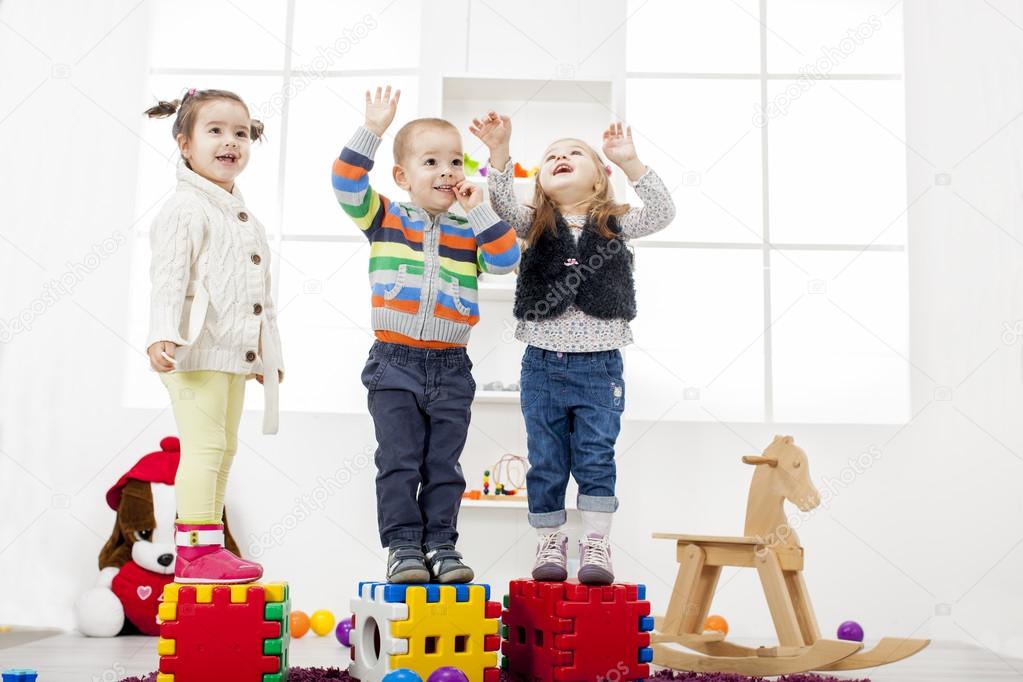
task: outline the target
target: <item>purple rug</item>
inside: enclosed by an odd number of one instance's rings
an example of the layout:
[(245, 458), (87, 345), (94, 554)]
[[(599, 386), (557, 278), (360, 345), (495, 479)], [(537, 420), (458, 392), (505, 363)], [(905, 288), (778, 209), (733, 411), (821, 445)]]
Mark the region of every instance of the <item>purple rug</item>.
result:
[[(762, 682), (767, 678), (724, 673), (698, 673), (661, 670), (647, 680), (658, 682)], [(288, 682), (318, 682), (326, 680), (336, 680), (344, 682), (357, 682), (356, 678), (351, 677), (347, 672), (338, 668), (309, 668), (291, 667), (289, 671)], [(870, 682), (869, 678), (860, 679), (838, 678), (832, 676), (811, 674), (797, 674), (777, 677), (778, 682)], [(156, 682), (156, 672), (147, 676), (125, 678), (120, 682)], [(502, 672), (500, 682), (518, 682), (516, 678)]]

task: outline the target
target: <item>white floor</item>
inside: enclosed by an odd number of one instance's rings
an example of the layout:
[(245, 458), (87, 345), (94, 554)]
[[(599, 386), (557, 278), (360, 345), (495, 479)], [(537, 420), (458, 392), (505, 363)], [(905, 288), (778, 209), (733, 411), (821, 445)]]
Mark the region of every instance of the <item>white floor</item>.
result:
[[(106, 639), (88, 639), (75, 634), (64, 633), (10, 648), (0, 648), (0, 670), (15, 667), (30, 667), (40, 671), (39, 682), (114, 682), (126, 676), (147, 674), (157, 669), (156, 639), (147, 637), (125, 637)], [(1023, 660), (1003, 658), (991, 652), (971, 645), (939, 641), (911, 659), (873, 670), (854, 671), (840, 675), (843, 679), (869, 678), (876, 682), (931, 682), (939, 680), (980, 682), (991, 681), (1023, 680)], [(320, 638), (311, 634), (292, 642), (290, 655), (292, 666), (346, 667), (349, 662), (347, 651), (331, 636)], [(0, 633), (0, 647), (4, 637)]]

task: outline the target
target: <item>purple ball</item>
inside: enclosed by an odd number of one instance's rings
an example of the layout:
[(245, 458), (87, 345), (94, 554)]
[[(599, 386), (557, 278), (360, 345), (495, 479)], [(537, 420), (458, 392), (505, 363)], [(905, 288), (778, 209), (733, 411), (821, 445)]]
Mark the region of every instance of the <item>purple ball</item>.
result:
[(350, 616), (341, 620), (338, 623), (335, 629), (335, 635), (339, 643), (346, 647), (351, 647), (350, 636), (352, 628), (352, 620)]
[(837, 631), (837, 638), (840, 640), (862, 642), (864, 638), (864, 632), (861, 626), (856, 621), (845, 621), (840, 624)]
[(462, 671), (457, 668), (448, 666), (439, 668), (432, 672), (428, 677), (427, 682), (468, 682), (468, 678)]

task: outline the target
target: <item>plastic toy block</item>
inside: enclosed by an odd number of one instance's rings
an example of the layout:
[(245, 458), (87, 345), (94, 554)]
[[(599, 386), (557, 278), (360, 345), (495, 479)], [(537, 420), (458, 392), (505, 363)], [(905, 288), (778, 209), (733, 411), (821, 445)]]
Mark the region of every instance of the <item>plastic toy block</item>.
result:
[(501, 609), (499, 604), (489, 601), (489, 586), (481, 584), (449, 585), (432, 584), (403, 585), (362, 581), (359, 585), (359, 596), (351, 601), (354, 625), (351, 632), (352, 662), (349, 673), (363, 682), (379, 682), (391, 671), (403, 668), (413, 671), (424, 680), (438, 668), (452, 666), (462, 671), (470, 682), (498, 682), (499, 620)]
[(286, 682), (290, 636), (288, 627), (290, 607), (289, 589), (286, 583), (229, 585), (184, 585), (172, 583), (165, 587), (160, 611), (161, 625), (157, 648), (160, 658), (157, 682), (211, 682), (228, 679), (240, 682)]
[(20, 668), (16, 669), (7, 669), (2, 672), (2, 678), (3, 682), (36, 682), (38, 673), (35, 669)]
[(652, 628), (649, 603), (640, 597), (646, 593), (643, 585), (619, 584), (604, 586), (588, 586), (573, 582), (538, 582), (530, 580), (518, 580), (511, 583), (503, 617), (503, 668), (513, 675), (546, 682), (580, 682), (597, 679), (638, 680), (649, 676), (649, 662), (652, 658), (648, 626)]

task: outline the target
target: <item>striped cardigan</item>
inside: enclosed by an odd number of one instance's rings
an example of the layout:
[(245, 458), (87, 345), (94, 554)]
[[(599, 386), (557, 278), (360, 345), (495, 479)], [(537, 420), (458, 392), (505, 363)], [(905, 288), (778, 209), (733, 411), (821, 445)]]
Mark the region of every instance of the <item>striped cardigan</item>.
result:
[(500, 274), (512, 272), (519, 260), (520, 253), (514, 232), (488, 205), (482, 204), (469, 211), (467, 219), (448, 212), (431, 217), (426, 211), (412, 204), (392, 202), (371, 188), (368, 179), (375, 152), (382, 140), (361, 126), (333, 164), (332, 181), (338, 202), (370, 241), (369, 277), (372, 293), (372, 323), (378, 338), (416, 345), (466, 345), (472, 328), (479, 320), (477, 277), (482, 272)]

